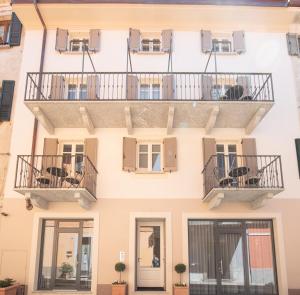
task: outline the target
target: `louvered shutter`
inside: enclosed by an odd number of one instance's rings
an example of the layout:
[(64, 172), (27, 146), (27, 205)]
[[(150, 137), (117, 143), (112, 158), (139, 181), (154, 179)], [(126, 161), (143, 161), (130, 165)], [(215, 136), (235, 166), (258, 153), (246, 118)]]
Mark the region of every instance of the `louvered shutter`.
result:
[(56, 35), (56, 43), (55, 48), (57, 51), (62, 52), (67, 51), (68, 47), (68, 30), (57, 28)]
[(21, 42), (22, 26), (22, 25), (16, 14), (13, 11), (12, 15), (10, 27), (9, 32), (9, 45), (12, 46), (19, 46)]
[(243, 99), (243, 97), (249, 97), (253, 95), (251, 87), (251, 81), (250, 76), (238, 76), (237, 79), (237, 85), (239, 85), (243, 87), (243, 94), (241, 99)]
[(203, 75), (201, 76), (201, 80), (202, 98), (204, 100), (212, 100), (212, 96), (213, 80), (212, 76), (208, 75)]
[(256, 140), (255, 138), (246, 138), (242, 139), (242, 145), (243, 163), (241, 163), (250, 169), (249, 174), (249, 175), (253, 176), (257, 175), (258, 169), (257, 157)]
[(89, 50), (92, 51), (96, 52), (100, 51), (100, 38), (101, 34), (99, 29), (91, 29), (89, 33)]
[(163, 147), (164, 155), (163, 153), (164, 162), (164, 166), (163, 168), (164, 172), (172, 172), (177, 171), (177, 141), (175, 137), (173, 138), (165, 138), (163, 141)]
[(243, 31), (234, 31), (233, 34), (233, 48), (235, 52), (239, 54), (247, 52), (246, 51), (245, 34), (245, 32)]
[(296, 56), (298, 56), (300, 52), (299, 46), (299, 42), (298, 35), (294, 33), (287, 33), (286, 35), (288, 50), (289, 55)]
[(58, 167), (59, 163), (58, 162), (57, 152), (58, 148), (58, 139), (56, 138), (44, 138), (43, 156), (42, 165), (42, 170), (44, 175), (48, 173), (47, 170), (47, 168), (54, 167)]
[(201, 30), (201, 44), (202, 52), (205, 53), (211, 52), (213, 47), (212, 42), (212, 35), (211, 31), (205, 30)]
[(211, 157), (215, 155), (216, 155), (216, 142), (214, 138), (203, 138), (202, 141), (203, 158), (204, 176), (203, 180), (204, 190), (205, 195), (213, 188), (218, 185), (217, 174), (215, 174), (215, 170), (217, 169), (217, 167), (216, 159)]
[(96, 194), (96, 185), (97, 177), (96, 173), (97, 165), (98, 140), (97, 138), (86, 138), (84, 141), (84, 153), (86, 157), (85, 160), (84, 165), (84, 169), (83, 180), (80, 184), (80, 186), (84, 187), (91, 193), (95, 196)]
[(299, 176), (300, 178), (300, 138), (299, 138), (295, 139), (296, 154), (297, 158), (298, 170)]
[(164, 75), (162, 79), (162, 96), (164, 100), (171, 100), (175, 98), (175, 90), (174, 75)]
[(141, 35), (139, 30), (130, 28), (129, 33), (129, 47), (130, 51), (134, 52), (138, 52), (140, 49), (140, 35)]
[(50, 99), (53, 100), (62, 100), (64, 99), (65, 91), (65, 81), (64, 76), (58, 75), (52, 75), (51, 84), (50, 95)]
[(123, 163), (122, 167), (123, 171), (134, 172), (136, 169), (136, 148), (137, 142), (136, 138), (132, 138), (124, 137), (123, 140)]
[(85, 154), (89, 159), (94, 166), (95, 167), (97, 167), (97, 155), (98, 143), (98, 139), (96, 138), (86, 138), (84, 141), (84, 148)]
[(0, 99), (0, 121), (10, 121), (14, 92), (15, 81), (11, 80), (3, 80), (2, 83), (2, 89)]
[(138, 77), (133, 75), (127, 75), (126, 78), (126, 98), (129, 100), (134, 100), (138, 99)]
[(88, 75), (87, 78), (87, 99), (94, 100), (99, 99), (100, 97), (100, 85), (99, 76), (97, 75)]
[(162, 36), (162, 51), (165, 52), (170, 52), (172, 51), (173, 31), (169, 29), (167, 30), (163, 30), (161, 34)]

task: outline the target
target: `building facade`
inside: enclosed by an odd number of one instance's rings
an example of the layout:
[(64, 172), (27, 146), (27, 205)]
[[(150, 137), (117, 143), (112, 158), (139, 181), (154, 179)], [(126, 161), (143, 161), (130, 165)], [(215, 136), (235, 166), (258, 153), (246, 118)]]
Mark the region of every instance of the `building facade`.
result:
[(120, 260), (127, 265), (122, 278), (128, 283), (129, 294), (172, 294), (172, 287), (179, 279), (173, 268), (178, 262), (188, 265), (182, 279), (189, 285), (189, 294), (298, 294), (300, 289), (298, 263), (300, 242), (297, 223), (300, 185), (295, 141), (300, 133), (296, 71), (299, 53), (298, 22), (300, 8), (283, 5), (283, 1), (268, 1), (277, 7), (204, 5), (195, 3), (102, 3), (98, 1), (45, 1), (33, 2), (16, 0), (11, 7), (24, 26), (22, 61), (15, 99), (14, 120), (10, 149), (10, 158), (5, 186), (0, 229), (0, 277), (12, 277), (27, 286), (27, 294), (74, 293), (111, 294), (111, 283), (119, 277), (113, 266)]

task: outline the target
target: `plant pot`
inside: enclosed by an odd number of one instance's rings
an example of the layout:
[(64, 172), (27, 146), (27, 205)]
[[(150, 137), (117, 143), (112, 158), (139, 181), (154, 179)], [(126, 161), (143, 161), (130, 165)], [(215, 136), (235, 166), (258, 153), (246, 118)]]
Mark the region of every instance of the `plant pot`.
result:
[(173, 286), (173, 295), (189, 295), (189, 287), (187, 286)]
[(126, 284), (112, 284), (112, 295), (127, 295), (128, 285)]
[(16, 295), (17, 291), (17, 289), (19, 285), (16, 284), (5, 288), (0, 288), (0, 295)]

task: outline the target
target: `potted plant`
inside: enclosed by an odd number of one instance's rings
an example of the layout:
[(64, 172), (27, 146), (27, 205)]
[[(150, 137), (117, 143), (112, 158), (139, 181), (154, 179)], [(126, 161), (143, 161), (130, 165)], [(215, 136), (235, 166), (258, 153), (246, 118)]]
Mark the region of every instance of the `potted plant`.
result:
[(186, 270), (186, 265), (182, 263), (180, 263), (175, 266), (175, 271), (180, 275), (180, 279), (179, 283), (175, 283), (174, 287), (173, 288), (173, 295), (188, 295), (189, 293), (188, 287), (186, 283), (182, 282), (182, 275)]
[(7, 278), (3, 280), (0, 280), (0, 295), (16, 295), (18, 286), (18, 284), (15, 284), (15, 281), (13, 279)]
[(121, 262), (119, 262), (115, 264), (115, 271), (118, 272), (119, 272), (119, 280), (114, 281), (112, 284), (112, 295), (127, 295), (127, 284), (124, 280), (123, 282), (121, 275), (122, 275), (122, 272), (124, 272), (126, 268), (125, 264)]
[(73, 266), (71, 264), (64, 262), (61, 265), (60, 269), (61, 273), (60, 278), (65, 279), (67, 278), (67, 274), (68, 275), (70, 276), (73, 272)]

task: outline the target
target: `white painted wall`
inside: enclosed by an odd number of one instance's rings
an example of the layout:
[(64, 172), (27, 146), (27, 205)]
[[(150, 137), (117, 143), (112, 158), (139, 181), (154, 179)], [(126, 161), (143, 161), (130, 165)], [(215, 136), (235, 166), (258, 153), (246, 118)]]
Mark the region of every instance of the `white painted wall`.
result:
[[(277, 197), (288, 198), (299, 198), (300, 184), (297, 167), (294, 138), (299, 137), (300, 127), (298, 120), (296, 91), (292, 59), (287, 52), (285, 33), (268, 33), (246, 32), (247, 53), (239, 56), (218, 56), (218, 70), (230, 72), (271, 72), (273, 76), (275, 99), (275, 105), (256, 129), (251, 136), (257, 139), (258, 154), (282, 154), (284, 182), (286, 190)], [(97, 129), (95, 135), (99, 139), (98, 158), (98, 187), (97, 196), (103, 198), (202, 198), (202, 144), (201, 140), (204, 135), (204, 129), (176, 129), (173, 134), (178, 139), (178, 172), (170, 174), (156, 175), (139, 175), (122, 172), (122, 137), (127, 135), (125, 129)], [(25, 37), (24, 53), (18, 90), (11, 151), (12, 155), (5, 195), (9, 197), (20, 196), (13, 189), (16, 161), (16, 155), (21, 154), (30, 154), (33, 128), (33, 116), (23, 103), (24, 95), (26, 72), (31, 71), (38, 71), (42, 35), (42, 31), (27, 31)], [(174, 37), (173, 71), (203, 71), (208, 56), (201, 53), (200, 46), (200, 32), (193, 31), (189, 32), (175, 31)], [(126, 40), (129, 31), (101, 31), (101, 52), (92, 55), (97, 71), (126, 71)], [(55, 51), (55, 30), (50, 30), (48, 34), (44, 71), (81, 71), (81, 55), (74, 55), (60, 54)], [(132, 60), (134, 71), (167, 71), (168, 55), (133, 55)], [(245, 135), (243, 129), (219, 129), (212, 132), (211, 137), (240, 140)], [(57, 129), (54, 137), (61, 139), (82, 139), (89, 136), (85, 130), (77, 129), (70, 133), (70, 129)], [(141, 129), (135, 131), (134, 136), (141, 138), (161, 138), (165, 136), (165, 129)], [(40, 124), (39, 127), (37, 149), (37, 154), (42, 154), (44, 137), (50, 137)], [(88, 64), (86, 70), (91, 71), (92, 67)], [(209, 70), (213, 70), (212, 63)]]

